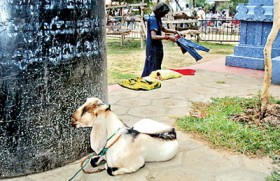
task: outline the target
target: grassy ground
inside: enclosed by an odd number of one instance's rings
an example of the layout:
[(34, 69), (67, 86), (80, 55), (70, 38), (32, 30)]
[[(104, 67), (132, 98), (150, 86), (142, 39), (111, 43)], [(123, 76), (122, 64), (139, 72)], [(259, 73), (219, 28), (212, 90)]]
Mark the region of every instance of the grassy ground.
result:
[[(123, 46), (120, 45), (120, 39), (107, 39), (107, 49), (108, 71), (108, 83), (109, 85), (118, 83), (122, 80), (130, 78), (140, 77), (143, 69), (145, 58), (145, 48), (143, 49), (140, 48), (140, 40), (126, 40)], [(200, 63), (217, 58), (222, 58), (229, 54), (233, 54), (234, 45), (230, 44), (222, 44), (214, 43), (200, 42), (200, 44), (209, 48), (210, 52), (206, 53), (201, 51), (199, 52), (203, 57), (203, 59), (197, 62), (188, 54), (182, 54), (180, 48), (175, 44), (170, 42), (164, 41), (164, 58), (162, 66), (162, 69), (176, 68), (180, 68), (189, 66), (193, 64)]]
[[(276, 168), (266, 180), (269, 181), (279, 181), (280, 179), (280, 127), (276, 127), (271, 125), (259, 126), (242, 122), (236, 122), (231, 119), (232, 115), (242, 114), (246, 110), (260, 107), (260, 96), (256, 96), (251, 98), (243, 98), (235, 97), (231, 98), (227, 97), (223, 98), (215, 98), (211, 104), (199, 103), (193, 103), (193, 110), (190, 116), (186, 116), (181, 118), (177, 118), (177, 125), (184, 131), (193, 134), (199, 135), (199, 137), (209, 142), (215, 147), (233, 150), (234, 151), (249, 155), (260, 156), (270, 156), (276, 166)], [(280, 104), (280, 100), (271, 99), (272, 103)]]
[(267, 177), (266, 180), (267, 181), (279, 181), (280, 179), (280, 174), (275, 171), (275, 172), (272, 173), (271, 176)]
[[(280, 155), (280, 128), (275, 127), (268, 125), (262, 127), (239, 122), (235, 122), (230, 119), (230, 116), (243, 113), (248, 107), (252, 108), (260, 105), (260, 96), (256, 96), (252, 98), (241, 98), (237, 97), (229, 98), (229, 97), (213, 99), (212, 103), (208, 105), (195, 103), (193, 107), (193, 112), (195, 116), (192, 115), (177, 119), (177, 123), (184, 131), (198, 134), (215, 146), (219, 147), (228, 148), (232, 150), (246, 154), (262, 156), (265, 155)], [(272, 101), (279, 104), (279, 101), (272, 99)]]

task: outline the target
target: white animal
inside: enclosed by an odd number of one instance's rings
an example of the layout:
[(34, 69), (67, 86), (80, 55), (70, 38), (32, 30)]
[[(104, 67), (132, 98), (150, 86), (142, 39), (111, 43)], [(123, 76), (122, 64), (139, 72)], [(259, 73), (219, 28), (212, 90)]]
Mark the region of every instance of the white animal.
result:
[(178, 150), (178, 143), (175, 129), (167, 125), (148, 119), (143, 119), (138, 122), (131, 128), (127, 127), (111, 110), (109, 106), (105, 104), (98, 98), (88, 98), (84, 104), (74, 112), (73, 117), (72, 126), (77, 127), (92, 127), (90, 138), (91, 147), (98, 155), (91, 160), (91, 165), (94, 167), (100, 166), (100, 164), (105, 162), (104, 159), (106, 160), (105, 167), (108, 174), (113, 176), (128, 173), (135, 172), (144, 166), (145, 162), (160, 161), (166, 161), (174, 157)]

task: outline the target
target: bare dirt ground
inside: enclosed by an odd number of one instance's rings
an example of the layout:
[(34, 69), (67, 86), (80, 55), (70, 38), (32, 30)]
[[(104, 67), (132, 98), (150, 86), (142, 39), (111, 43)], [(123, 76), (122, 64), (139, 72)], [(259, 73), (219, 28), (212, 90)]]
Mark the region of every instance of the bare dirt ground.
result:
[(280, 127), (280, 105), (278, 104), (270, 104), (269, 106), (268, 104), (267, 110), (264, 116), (262, 118), (261, 113), (260, 106), (255, 108), (248, 108), (243, 114), (237, 115), (233, 115), (231, 118), (231, 120), (241, 122), (249, 125), (253, 125), (254, 124), (261, 127), (265, 128), (269, 125), (273, 126), (274, 127)]

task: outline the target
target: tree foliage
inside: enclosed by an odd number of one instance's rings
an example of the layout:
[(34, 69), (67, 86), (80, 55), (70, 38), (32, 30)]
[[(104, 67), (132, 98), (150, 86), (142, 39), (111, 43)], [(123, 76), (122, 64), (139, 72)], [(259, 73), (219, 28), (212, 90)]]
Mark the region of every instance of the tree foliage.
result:
[[(207, 5), (206, 0), (189, 0), (189, 3), (190, 7), (200, 7), (204, 6), (206, 11), (214, 8), (215, 5), (213, 4), (208, 4)], [(236, 8), (238, 5), (239, 4), (244, 3), (248, 3), (248, 0), (230, 0), (229, 9), (230, 7), (229, 12), (232, 16), (233, 15), (236, 13)], [(135, 3), (139, 3), (143, 1), (141, 0), (117, 0), (119, 3), (124, 2), (131, 4)], [(148, 9), (152, 9), (150, 8), (154, 5), (154, 1), (152, 0), (143, 0), (145, 1), (143, 2), (148, 4)], [(167, 1), (172, 2), (172, 0), (165, 0), (165, 2)], [(158, 0), (161, 1), (163, 0)]]
[[(201, 7), (206, 5), (206, 0), (191, 0), (190, 3), (191, 7)], [(192, 5), (195, 4), (196, 4), (196, 6)]]
[(230, 0), (231, 3), (236, 6), (241, 3), (248, 3), (248, 0)]
[(248, 3), (248, 0), (230, 0), (230, 5), (229, 14), (234, 15), (236, 12), (236, 8), (238, 5), (239, 4), (244, 4)]
[[(123, 0), (117, 0), (119, 3), (124, 2), (131, 4), (136, 3), (134, 4), (142, 2), (142, 0), (127, 0), (121, 1)], [(152, 0), (144, 0), (145, 3), (152, 3)]]

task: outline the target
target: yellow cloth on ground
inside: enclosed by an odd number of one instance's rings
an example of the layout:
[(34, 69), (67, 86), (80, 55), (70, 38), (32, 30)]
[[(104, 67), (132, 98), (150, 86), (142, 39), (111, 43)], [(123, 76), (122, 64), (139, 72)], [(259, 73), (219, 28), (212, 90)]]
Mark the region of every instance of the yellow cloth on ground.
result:
[(141, 78), (136, 78), (138, 79), (127, 79), (123, 81), (120, 82), (119, 85), (126, 88), (134, 90), (144, 90), (146, 91), (156, 89), (161, 87), (161, 83), (158, 81), (151, 81), (145, 80)]
[(149, 76), (149, 78), (162, 80), (166, 80), (176, 78), (182, 77), (182, 74), (179, 73), (171, 70), (155, 70), (157, 71), (153, 71)]

